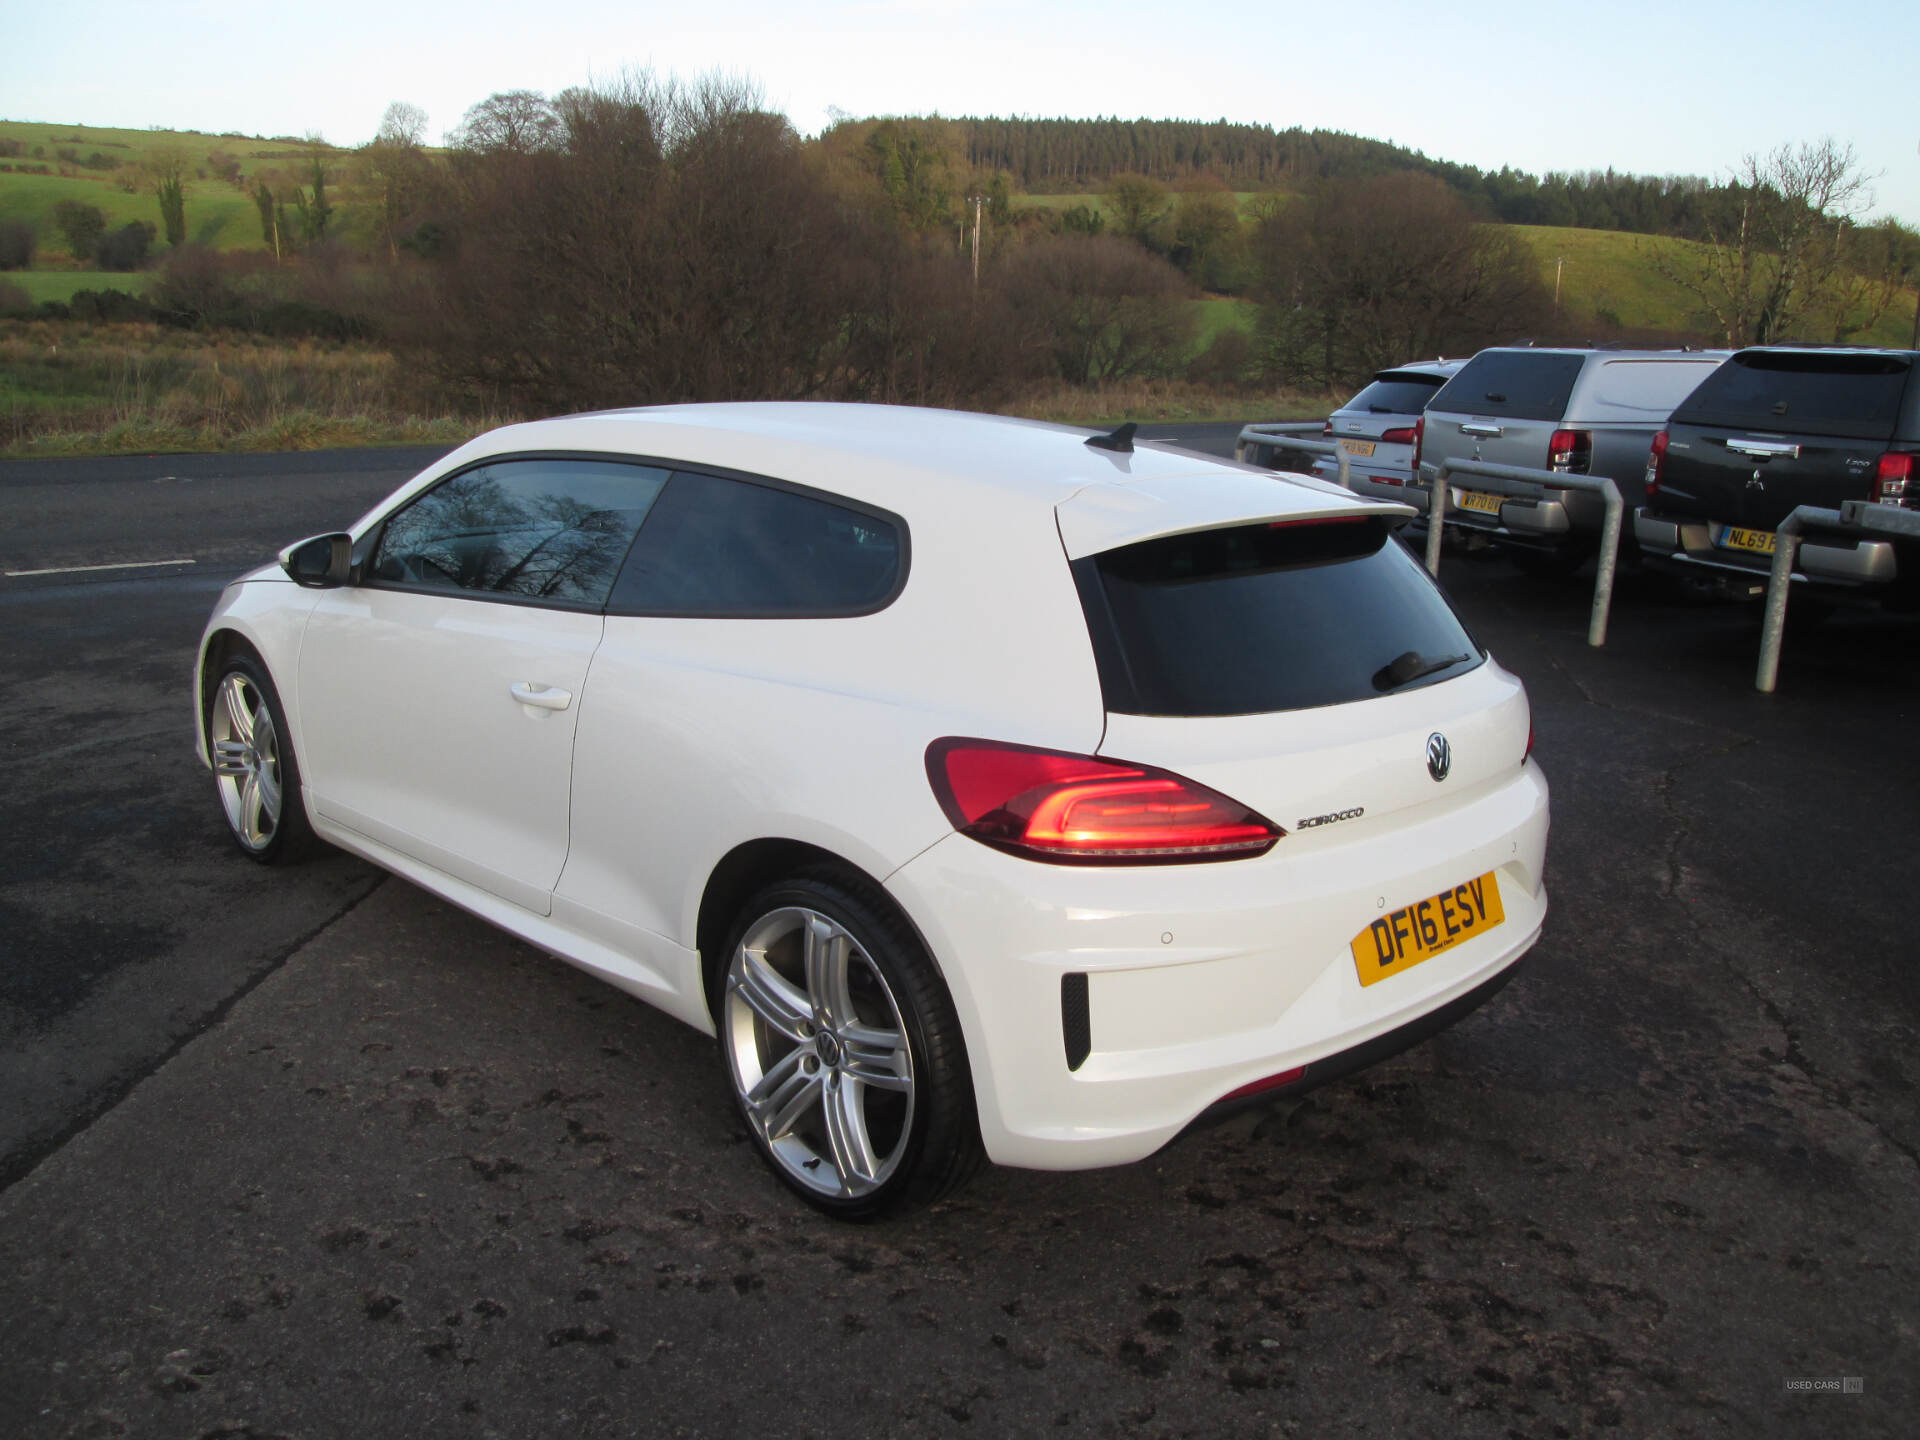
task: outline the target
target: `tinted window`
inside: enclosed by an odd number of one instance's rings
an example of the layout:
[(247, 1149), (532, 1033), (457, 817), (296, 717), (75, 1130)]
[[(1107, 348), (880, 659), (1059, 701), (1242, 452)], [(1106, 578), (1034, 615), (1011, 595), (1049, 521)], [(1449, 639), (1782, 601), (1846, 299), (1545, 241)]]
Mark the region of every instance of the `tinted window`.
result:
[(1443, 377), (1415, 375), (1384, 375), (1378, 377), (1341, 408), (1345, 410), (1395, 414), (1419, 414), (1438, 391), (1443, 382)]
[(1556, 421), (1564, 416), (1571, 391), (1585, 359), (1580, 355), (1530, 351), (1488, 351), (1476, 356), (1448, 382), (1428, 408), (1441, 413)]
[(725, 617), (791, 617), (859, 614), (880, 608), (896, 593), (903, 573), (905, 537), (897, 522), (869, 512), (783, 488), (688, 472), (676, 472), (642, 531), (616, 587), (610, 608), (625, 614)]
[(1432, 581), (1379, 520), (1244, 526), (1143, 542), (1076, 563), (1108, 708), (1122, 713), (1199, 716), (1273, 712), (1342, 703), (1451, 677), (1481, 662), (1478, 648)]
[(1676, 410), (1674, 419), (1695, 424), (1714, 424), (1751, 429), (1809, 432), (1881, 439), (1891, 438), (1911, 364), (1905, 357), (1811, 352), (1748, 352), (1733, 356), (1711, 375)]
[(384, 585), (542, 600), (555, 604), (598, 607), (604, 602), (628, 548), (669, 476), (662, 470), (608, 461), (526, 458), (489, 464), (459, 473), (420, 496), (386, 522), (370, 569), (371, 579)]

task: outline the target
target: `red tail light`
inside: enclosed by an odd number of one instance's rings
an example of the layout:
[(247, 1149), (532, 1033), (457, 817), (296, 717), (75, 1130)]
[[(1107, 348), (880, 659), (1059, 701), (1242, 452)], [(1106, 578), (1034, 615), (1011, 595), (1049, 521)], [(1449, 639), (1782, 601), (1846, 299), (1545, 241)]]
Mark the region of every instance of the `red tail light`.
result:
[(1561, 429), (1553, 432), (1550, 440), (1549, 469), (1570, 473), (1587, 473), (1591, 458), (1592, 432)]
[(1333, 435), (1333, 425), (1330, 418), (1323, 423), (1322, 438), (1328, 438)]
[(1380, 437), (1380, 441), (1384, 443), (1401, 444), (1414, 444), (1417, 427), (1398, 427), (1385, 430)]
[(1661, 479), (1664, 460), (1669, 444), (1669, 432), (1664, 429), (1655, 434), (1652, 441), (1645, 476), (1645, 491), (1647, 500), (1652, 503), (1656, 498)]
[(1285, 832), (1250, 809), (1195, 782), (1153, 767), (976, 739), (949, 737), (934, 741), (926, 751), (926, 768), (933, 792), (956, 830), (990, 846), (1029, 858), (1065, 863), (1151, 864), (1243, 858), (1267, 852)]
[(1421, 479), (1420, 465), (1424, 436), (1424, 415), (1417, 420), (1412, 432), (1411, 483), (1419, 483)]
[(1880, 456), (1876, 468), (1872, 500), (1876, 503), (1911, 506), (1913, 498), (1908, 489), (1909, 481), (1914, 478), (1915, 454), (1908, 452), (1888, 452)]

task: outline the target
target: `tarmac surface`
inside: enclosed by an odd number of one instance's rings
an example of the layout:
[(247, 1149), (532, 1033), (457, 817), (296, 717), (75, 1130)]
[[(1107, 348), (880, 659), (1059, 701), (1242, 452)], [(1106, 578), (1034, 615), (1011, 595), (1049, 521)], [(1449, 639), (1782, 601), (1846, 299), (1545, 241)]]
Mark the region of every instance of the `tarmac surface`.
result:
[[(267, 872), (233, 854), (191, 749), (190, 656), (219, 582), (293, 538), (343, 524), (425, 461), (419, 454), (0, 464), (0, 570), (193, 558), (195, 566), (0, 578), (0, 765), (0, 1432), (12, 1436), (1080, 1435), (1907, 1435), (1920, 1393), (1920, 1114), (1914, 1044), (1920, 997), (1906, 912), (1920, 812), (1920, 622), (1860, 613), (1789, 629), (1778, 694), (1752, 691), (1758, 616), (1625, 579), (1604, 650), (1586, 648), (1586, 588), (1525, 578), (1498, 557), (1448, 555), (1440, 576), (1478, 636), (1527, 683), (1554, 808), (1548, 930), (1517, 980), (1462, 1024), (1369, 1073), (1189, 1136), (1139, 1166), (1067, 1175), (989, 1169), (945, 1206), (872, 1227), (837, 1226), (800, 1207), (764, 1172), (733, 1117), (708, 1039), (348, 857)], [(1169, 426), (1218, 449), (1230, 430)]]

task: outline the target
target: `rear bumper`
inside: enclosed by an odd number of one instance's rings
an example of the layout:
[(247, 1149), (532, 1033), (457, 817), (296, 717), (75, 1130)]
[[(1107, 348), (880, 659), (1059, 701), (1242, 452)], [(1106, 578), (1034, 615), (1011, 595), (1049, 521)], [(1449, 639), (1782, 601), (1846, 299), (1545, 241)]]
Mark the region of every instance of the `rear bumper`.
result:
[[(1124, 1164), (1152, 1154), (1234, 1090), (1305, 1065), (1312, 1084), (1427, 1033), (1388, 1038), (1466, 1012), (1467, 998), (1501, 976), (1537, 941), (1548, 905), (1541, 878), (1548, 827), (1548, 787), (1532, 762), (1418, 823), (1367, 825), (1298, 842), (1292, 835), (1259, 859), (1203, 865), (1080, 869), (1039, 865), (951, 835), (889, 877), (886, 884), (924, 937), (953, 995), (965, 1035), (984, 1145), (995, 1162), (1047, 1170)], [(1487, 873), (1496, 874), (1505, 920), (1409, 968), (1363, 985), (1350, 944), (1380, 917)]]
[[(1530, 499), (1502, 496), (1498, 514), (1465, 509), (1458, 503), (1462, 491), (1473, 489), (1470, 483), (1451, 485), (1443, 526), (1457, 535), (1477, 536), (1497, 542), (1537, 548), (1553, 548), (1586, 542), (1589, 533), (1596, 538), (1601, 527), (1597, 518), (1590, 524), (1580, 497)], [(1393, 496), (1415, 506), (1421, 513), (1411, 524), (1417, 534), (1425, 534), (1430, 496), (1429, 485), (1421, 482)]]
[[(1771, 570), (1771, 556), (1722, 549), (1713, 545), (1713, 526), (1706, 521), (1660, 515), (1644, 507), (1634, 513), (1634, 533), (1646, 561), (1671, 573), (1709, 574), (1764, 584)], [(1830, 534), (1804, 538), (1799, 548), (1794, 578), (1825, 585), (1854, 588), (1892, 584), (1899, 576), (1898, 558), (1892, 541), (1866, 538), (1851, 541)]]
[(1298, 1080), (1265, 1088), (1253, 1094), (1218, 1102), (1197, 1117), (1188, 1130), (1204, 1127), (1278, 1099), (1299, 1096), (1386, 1061), (1453, 1026), (1494, 997), (1529, 963), (1525, 956), (1474, 987), (1414, 1021), (1307, 1066)]

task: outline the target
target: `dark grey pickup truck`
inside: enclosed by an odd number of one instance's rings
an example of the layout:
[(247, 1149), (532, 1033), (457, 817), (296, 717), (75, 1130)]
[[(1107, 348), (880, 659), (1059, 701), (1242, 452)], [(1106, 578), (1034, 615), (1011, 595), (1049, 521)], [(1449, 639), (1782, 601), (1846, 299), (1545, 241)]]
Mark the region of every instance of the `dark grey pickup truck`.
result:
[[(1677, 406), (1665, 430), (1655, 436), (1647, 468), (1645, 505), (1636, 512), (1634, 530), (1646, 562), (1667, 571), (1720, 580), (1749, 593), (1759, 593), (1771, 564), (1778, 526), (1800, 504), (1834, 509), (1849, 500), (1920, 507), (1920, 351), (1781, 346), (1744, 349), (1734, 354)], [(1796, 577), (1835, 599), (1851, 591), (1901, 609), (1920, 607), (1920, 543), (1818, 532), (1800, 546)]]

